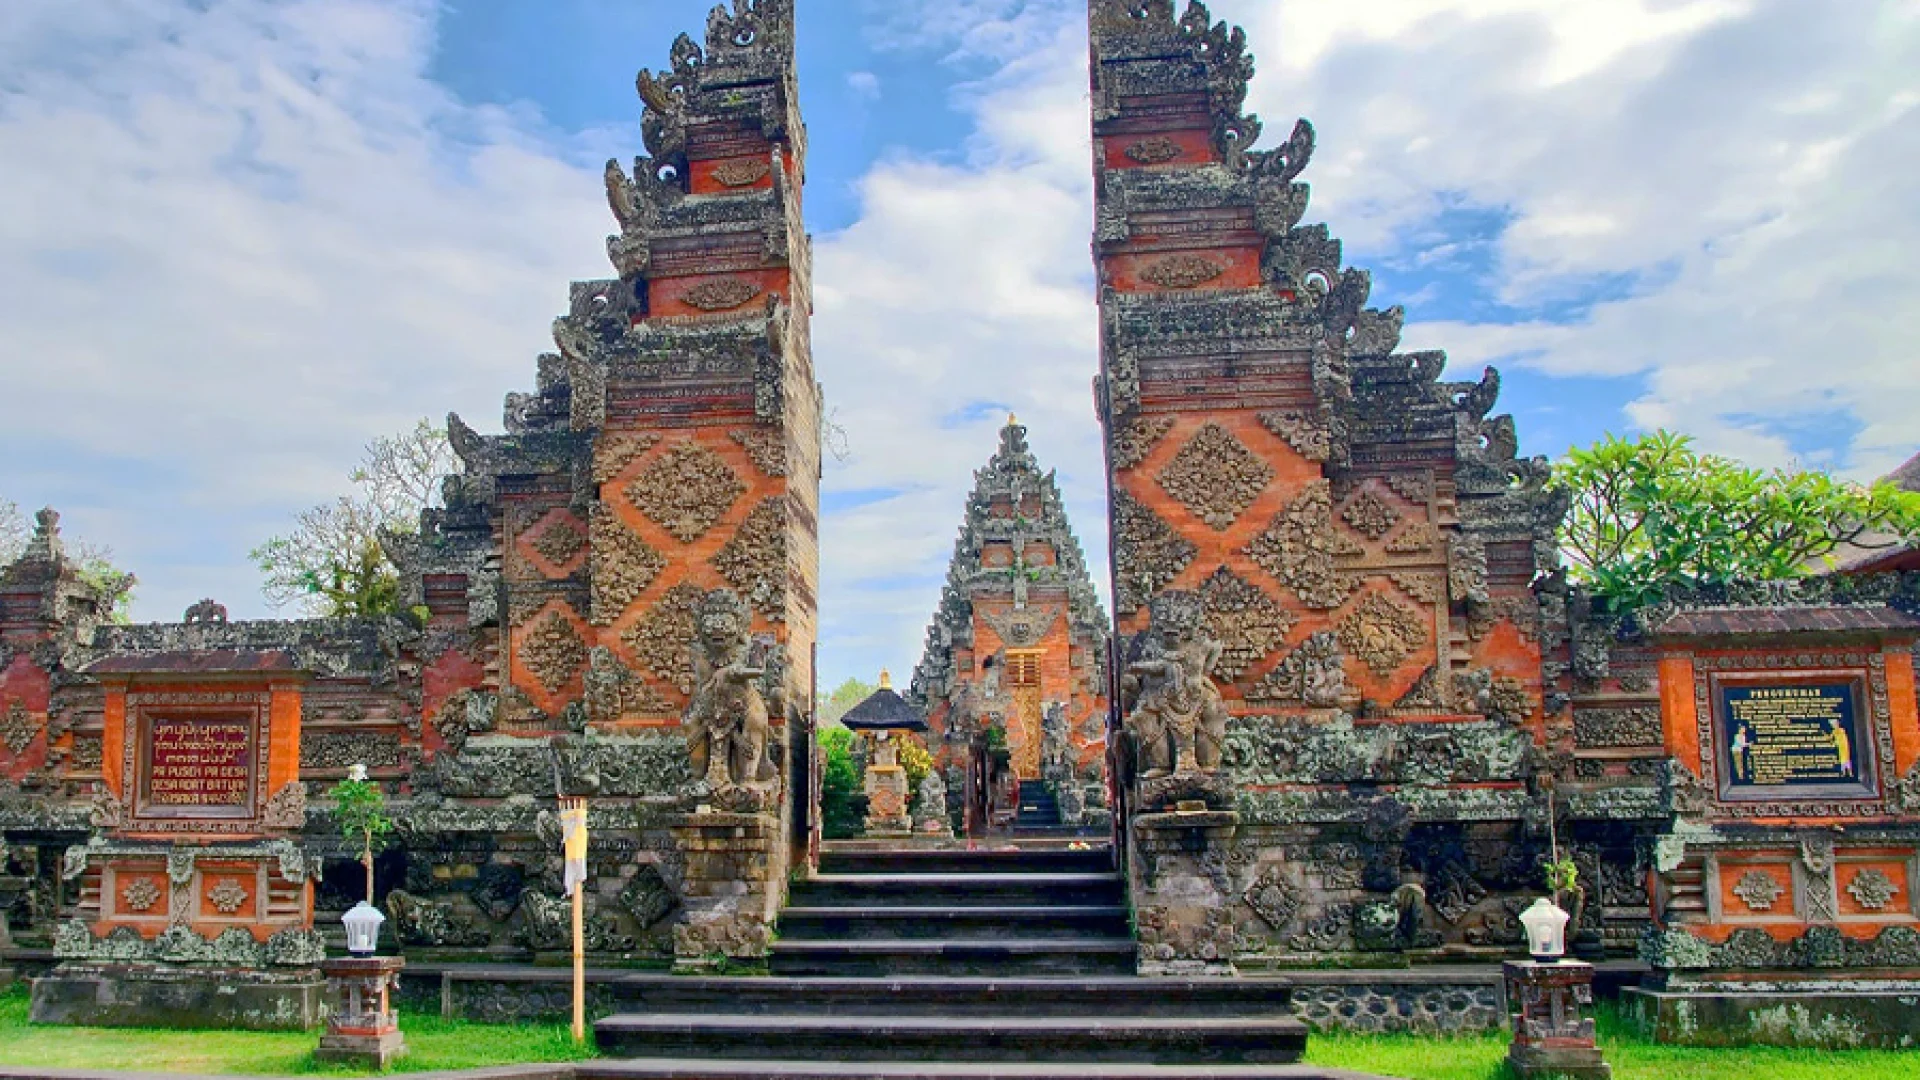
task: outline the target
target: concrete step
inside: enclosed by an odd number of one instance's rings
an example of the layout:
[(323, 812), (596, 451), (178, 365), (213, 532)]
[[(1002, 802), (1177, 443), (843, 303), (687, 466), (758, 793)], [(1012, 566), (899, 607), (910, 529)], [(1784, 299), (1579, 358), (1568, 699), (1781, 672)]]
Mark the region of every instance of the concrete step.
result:
[(797, 906), (926, 906), (933, 903), (954, 906), (1114, 905), (1124, 903), (1123, 884), (1117, 873), (937, 873), (819, 874), (792, 885), (788, 903)]
[(850, 1062), (1148, 1063), (1288, 1064), (1300, 1060), (1308, 1030), (1294, 1017), (1107, 1017), (1003, 1016), (999, 1017), (631, 1014), (610, 1016), (594, 1025), (600, 1052), (615, 1057), (824, 1060)]
[[(603, 993), (617, 1011), (648, 1012), (926, 1016), (1046, 1015), (1055, 1016), (1291, 1016), (1291, 990), (1288, 981), (1256, 978), (1218, 979), (1141, 978), (1125, 975), (1086, 976), (1069, 979), (1022, 977), (697, 977), (633, 972), (605, 980)], [(565, 969), (540, 969), (532, 974), (557, 987), (571, 979)]]
[(1369, 1074), (1309, 1065), (1246, 1065), (1114, 1063), (878, 1062), (768, 1060), (600, 1059), (573, 1066), (575, 1080), (1381, 1080)]
[(840, 850), (829, 846), (822, 851), (819, 872), (833, 875), (907, 873), (1097, 873), (1113, 871), (1113, 856), (1110, 845), (1104, 843), (1084, 850), (1007, 848), (990, 850), (889, 849)]
[(1008, 905), (975, 907), (923, 906), (881, 907), (787, 907), (780, 916), (780, 932), (789, 938), (814, 939), (986, 938), (995, 937), (1056, 938), (1124, 937), (1130, 933), (1128, 910), (1124, 905), (1070, 905), (1018, 906)]
[(776, 976), (1038, 976), (1061, 977), (1101, 974), (1122, 975), (1135, 970), (1136, 944), (1128, 937), (1074, 939), (994, 939), (808, 940), (783, 938), (773, 943), (769, 957), (769, 971)]

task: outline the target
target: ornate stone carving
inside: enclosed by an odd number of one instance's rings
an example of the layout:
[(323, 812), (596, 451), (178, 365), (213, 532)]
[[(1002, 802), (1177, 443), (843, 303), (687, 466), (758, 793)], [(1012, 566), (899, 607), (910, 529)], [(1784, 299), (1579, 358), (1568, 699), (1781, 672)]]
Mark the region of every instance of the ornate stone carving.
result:
[(1448, 548), (1448, 578), (1450, 593), (1455, 601), (1477, 604), (1486, 604), (1489, 598), (1487, 582), (1487, 556), (1484, 544), (1479, 537), (1468, 534), (1456, 533), (1450, 537)]
[(683, 720), (693, 766), (715, 790), (768, 784), (777, 778), (776, 767), (769, 753), (770, 714), (759, 684), (767, 673), (769, 641), (755, 641), (750, 635), (750, 617), (746, 605), (736, 594), (724, 589), (707, 593), (698, 611), (694, 649), (695, 689)]
[(1854, 874), (1847, 887), (1847, 891), (1861, 908), (1871, 911), (1880, 911), (1886, 908), (1900, 890), (1891, 878), (1880, 869), (1869, 867)]
[(305, 828), (307, 817), (307, 791), (304, 782), (292, 781), (282, 786), (264, 805), (261, 810), (260, 823), (264, 828), (298, 830)]
[(1232, 682), (1272, 652), (1284, 639), (1295, 623), (1295, 617), (1272, 601), (1264, 592), (1235, 575), (1223, 565), (1198, 590), (1205, 605), (1208, 631), (1221, 648), (1211, 671)]
[(123, 909), (138, 913), (144, 913), (152, 909), (161, 898), (161, 889), (149, 878), (136, 878), (121, 890), (120, 898)]
[(672, 711), (671, 705), (647, 683), (630, 672), (610, 648), (596, 647), (590, 651), (589, 669), (585, 679), (585, 698), (590, 718), (596, 721), (612, 722), (638, 715), (658, 714)]
[(1274, 475), (1270, 466), (1250, 451), (1227, 430), (1212, 422), (1201, 428), (1156, 476), (1161, 488), (1216, 531), (1225, 531), (1256, 500)]
[(727, 160), (714, 168), (711, 173), (714, 180), (723, 186), (736, 188), (750, 186), (769, 176), (771, 171), (771, 159), (762, 157)]
[(1243, 895), (1243, 900), (1273, 931), (1285, 931), (1303, 903), (1299, 892), (1286, 878), (1280, 865), (1268, 864), (1256, 876)]
[(764, 476), (775, 478), (787, 476), (784, 436), (779, 429), (756, 428), (730, 430), (727, 435), (743, 448), (754, 465)]
[(396, 767), (401, 764), (401, 737), (397, 731), (350, 731), (302, 729), (300, 742), (300, 759), (302, 767), (308, 769), (344, 769), (357, 763), (378, 769)]
[(703, 311), (712, 312), (738, 308), (762, 293), (762, 288), (758, 284), (743, 278), (724, 278), (703, 282), (688, 290), (682, 297), (686, 303)]
[(206, 897), (209, 903), (221, 914), (230, 915), (237, 913), (250, 897), (250, 893), (235, 880), (223, 880), (208, 891)]
[(1210, 282), (1222, 276), (1227, 268), (1218, 262), (1195, 255), (1176, 255), (1157, 260), (1140, 271), (1140, 279), (1166, 289), (1191, 289)]
[(623, 522), (614, 508), (603, 503), (594, 503), (589, 514), (592, 537), (592, 553), (590, 559), (591, 594), (590, 607), (591, 621), (596, 625), (611, 625), (649, 587), (666, 565), (666, 558), (651, 547)]
[(1123, 151), (1124, 156), (1138, 164), (1147, 165), (1157, 165), (1172, 161), (1182, 156), (1183, 152), (1179, 144), (1165, 136), (1153, 136), (1128, 145)]
[(948, 812), (945, 782), (939, 769), (929, 769), (917, 792), (912, 815), (914, 833), (924, 836), (949, 837), (953, 835), (951, 823)]
[(786, 518), (782, 496), (769, 496), (756, 506), (725, 546), (712, 557), (711, 562), (720, 575), (743, 595), (751, 606), (774, 622), (785, 619), (785, 589), (787, 577)]
[(1385, 549), (1390, 554), (1427, 554), (1437, 549), (1440, 543), (1440, 532), (1431, 524), (1425, 521), (1414, 521), (1387, 542)]
[(199, 601), (188, 608), (183, 614), (182, 621), (188, 624), (226, 624), (229, 620), (228, 610), (210, 597)]
[(1221, 653), (1221, 645), (1208, 634), (1204, 601), (1194, 593), (1168, 592), (1156, 596), (1150, 605), (1150, 627), (1141, 637), (1139, 654), (1129, 661), (1121, 685), (1123, 699), (1129, 706), (1124, 726), (1135, 741), (1143, 780), (1219, 769), (1228, 713), (1210, 674)]
[(1357, 531), (1372, 541), (1377, 541), (1396, 526), (1402, 519), (1402, 515), (1385, 500), (1381, 498), (1369, 487), (1364, 486), (1346, 503), (1341, 512), (1342, 518)]
[(659, 436), (653, 432), (603, 436), (599, 443), (594, 461), (594, 481), (599, 484), (612, 483), (628, 465), (658, 444)]
[(1306, 460), (1313, 462), (1327, 462), (1331, 452), (1331, 426), (1316, 413), (1299, 411), (1270, 411), (1259, 414), (1260, 422), (1272, 433), (1285, 441)]
[(0, 719), (0, 740), (15, 754), (23, 753), (38, 735), (39, 728), (20, 700), (15, 699)]
[(587, 547), (587, 539), (571, 515), (560, 513), (548, 516), (544, 525), (528, 542), (530, 547), (556, 569), (563, 569)]
[(1144, 605), (1166, 584), (1179, 575), (1195, 556), (1197, 549), (1144, 505), (1122, 491), (1115, 491), (1113, 497), (1116, 606), (1123, 611), (1134, 611)]
[(1609, 748), (1658, 746), (1664, 743), (1659, 705), (1636, 706), (1596, 708), (1576, 708), (1573, 715), (1576, 744), (1583, 748)]
[(1338, 627), (1338, 638), (1348, 653), (1361, 661), (1378, 677), (1387, 678), (1428, 642), (1429, 636), (1422, 619), (1379, 592), (1370, 592), (1357, 603)]
[(625, 490), (628, 498), (635, 507), (682, 542), (691, 544), (722, 518), (747, 488), (715, 452), (695, 442), (680, 443), (648, 465)]
[(587, 660), (587, 649), (569, 619), (556, 610), (549, 610), (537, 619), (527, 633), (520, 647), (520, 656), (527, 669), (549, 694), (560, 694), (580, 672)]
[(490, 936), (470, 920), (459, 916), (448, 903), (431, 901), (404, 890), (396, 889), (390, 892), (386, 903), (395, 936), (404, 945), (435, 947), (479, 946), (487, 944)]
[(648, 864), (640, 867), (619, 893), (619, 904), (634, 920), (638, 929), (644, 932), (659, 923), (679, 905), (678, 897), (655, 865)]
[(1323, 631), (1311, 635), (1284, 658), (1274, 670), (1247, 691), (1248, 700), (1295, 702), (1311, 707), (1331, 707), (1339, 705), (1347, 689), (1343, 653), (1336, 633)]
[(622, 641), (636, 658), (656, 676), (674, 686), (683, 694), (691, 694), (694, 687), (694, 670), (690, 644), (694, 635), (696, 611), (704, 594), (696, 585), (683, 583), (666, 590), (645, 616), (623, 633)]
[(1139, 417), (1130, 421), (1116, 431), (1112, 440), (1111, 455), (1113, 467), (1117, 469), (1133, 468), (1146, 458), (1153, 448), (1172, 426), (1172, 420), (1168, 418)]
[(1245, 554), (1257, 565), (1293, 591), (1307, 607), (1328, 611), (1346, 601), (1350, 586), (1335, 572), (1331, 491), (1328, 480), (1312, 481), (1245, 550)]

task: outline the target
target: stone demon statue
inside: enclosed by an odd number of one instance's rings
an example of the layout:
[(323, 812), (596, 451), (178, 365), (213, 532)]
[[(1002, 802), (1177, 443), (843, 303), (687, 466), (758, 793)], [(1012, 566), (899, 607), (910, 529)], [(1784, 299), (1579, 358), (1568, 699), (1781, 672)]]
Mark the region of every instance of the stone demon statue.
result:
[(1226, 735), (1227, 710), (1210, 674), (1223, 649), (1206, 627), (1202, 600), (1193, 593), (1168, 591), (1154, 598), (1150, 605), (1151, 626), (1142, 636), (1140, 649), (1127, 665), (1121, 684), (1123, 699), (1131, 703), (1124, 726), (1135, 740), (1142, 779), (1216, 771), (1221, 765), (1221, 748)]
[(719, 589), (708, 592), (697, 611), (693, 649), (695, 687), (683, 722), (694, 768), (716, 791), (765, 784), (777, 778), (777, 771), (769, 752), (770, 722), (768, 704), (760, 686), (768, 668), (764, 644), (750, 637), (750, 614), (746, 603), (731, 590)]

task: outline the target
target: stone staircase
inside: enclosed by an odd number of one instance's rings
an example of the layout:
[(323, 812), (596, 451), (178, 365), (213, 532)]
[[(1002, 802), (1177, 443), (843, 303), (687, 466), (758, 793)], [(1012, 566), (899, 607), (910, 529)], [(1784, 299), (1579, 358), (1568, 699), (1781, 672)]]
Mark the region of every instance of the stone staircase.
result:
[(1060, 827), (1062, 822), (1055, 795), (1050, 787), (1043, 781), (1021, 780), (1019, 784), (1019, 801), (1014, 826), (1018, 831), (1042, 830)]
[(1110, 849), (1009, 845), (992, 851), (847, 849), (829, 845), (816, 876), (793, 886), (770, 959), (770, 977), (649, 979), (645, 991), (622, 996), (632, 1007), (594, 1025), (603, 1060), (581, 1067), (583, 1080), (593, 1075), (702, 1078), (843, 1077), (1129, 1077), (1193, 1080), (1204, 1077), (1298, 1077), (1335, 1075), (1296, 1066), (1307, 1032), (1291, 1012), (1288, 985), (1274, 981), (1134, 978), (1134, 951), (1122, 879), (1113, 869)]

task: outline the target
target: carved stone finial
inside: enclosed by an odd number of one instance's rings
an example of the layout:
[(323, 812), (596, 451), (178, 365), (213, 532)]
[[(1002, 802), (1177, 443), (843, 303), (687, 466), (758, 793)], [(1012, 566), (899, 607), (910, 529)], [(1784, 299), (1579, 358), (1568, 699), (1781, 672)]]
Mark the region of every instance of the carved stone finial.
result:
[(229, 620), (228, 611), (224, 606), (209, 598), (205, 598), (186, 609), (181, 620), (188, 624), (226, 624)]

